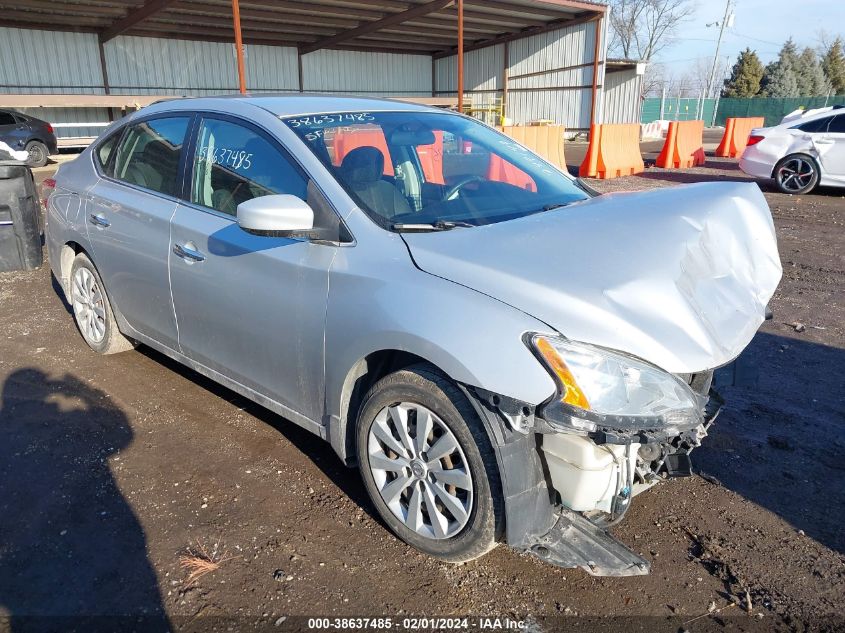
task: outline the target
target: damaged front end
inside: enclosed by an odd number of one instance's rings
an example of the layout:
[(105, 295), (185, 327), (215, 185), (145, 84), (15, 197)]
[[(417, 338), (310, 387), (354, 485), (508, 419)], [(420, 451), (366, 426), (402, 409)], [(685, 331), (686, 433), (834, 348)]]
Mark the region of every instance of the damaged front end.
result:
[(721, 409), (724, 400), (711, 388), (713, 371), (674, 377), (694, 394), (698, 409), (695, 417), (662, 425), (652, 418), (647, 425), (623, 425), (620, 417), (595, 415), (564, 402), (565, 386), (547, 402), (536, 407), (477, 388), (465, 387), (465, 391), (490, 432), (496, 449), (505, 500), (507, 543), (516, 549), (528, 552), (551, 564), (566, 568), (580, 568), (594, 576), (627, 576), (649, 574), (650, 563), (612, 537), (606, 530), (621, 521), (632, 503), (632, 498), (667, 477), (689, 476), (693, 473), (689, 453), (699, 445)]
[[(517, 307), (547, 327), (545, 331), (518, 334), (555, 383), (555, 392), (538, 405), (466, 387), (496, 446), (505, 499), (507, 542), (557, 565), (582, 568), (593, 575), (632, 575), (648, 573), (649, 563), (609, 536), (605, 529), (622, 520), (635, 495), (665, 477), (691, 475), (690, 452), (701, 443), (722, 402), (712, 389), (713, 370), (733, 362), (750, 342), (763, 320), (782, 273), (773, 222), (764, 197), (754, 184), (705, 183), (643, 192), (602, 195), (549, 212), (473, 229), (433, 235), (403, 235), (419, 268)], [(477, 232), (483, 232), (485, 248), (478, 248)]]

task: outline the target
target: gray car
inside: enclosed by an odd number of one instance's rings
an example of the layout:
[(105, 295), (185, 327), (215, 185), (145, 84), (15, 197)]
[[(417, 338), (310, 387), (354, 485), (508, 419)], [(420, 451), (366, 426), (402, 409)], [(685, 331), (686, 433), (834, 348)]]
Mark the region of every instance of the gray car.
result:
[(563, 567), (580, 567), (595, 575), (647, 574), (649, 563), (609, 536), (605, 528), (622, 520), (634, 496), (667, 476), (690, 474), (689, 452), (700, 444), (720, 406), (711, 386), (714, 369), (735, 360), (761, 324), (782, 272), (770, 212), (756, 184), (720, 183), (600, 196), (516, 142), (470, 117), (407, 103), (352, 97), (298, 95), (188, 99), (155, 104), (112, 125), (90, 148), (58, 170), (48, 204), (47, 242), (52, 270), (64, 290), (84, 341), (98, 353), (114, 353), (147, 344), (324, 438), (348, 466), (357, 466), (376, 512), (397, 536), (428, 554), (453, 563), (479, 557), (501, 541)]
[(31, 167), (40, 167), (46, 165), (50, 155), (58, 153), (57, 141), (52, 124), (19, 112), (8, 110), (0, 110), (0, 142), (4, 143), (15, 151), (26, 151), (28, 155), (27, 164)]

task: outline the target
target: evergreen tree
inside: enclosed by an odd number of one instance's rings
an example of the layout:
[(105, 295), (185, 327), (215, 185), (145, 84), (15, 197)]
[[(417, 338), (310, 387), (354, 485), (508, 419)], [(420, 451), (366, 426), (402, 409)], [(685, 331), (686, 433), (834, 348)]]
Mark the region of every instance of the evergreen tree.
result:
[(767, 80), (764, 96), (770, 97), (783, 98), (796, 97), (800, 96), (797, 79), (795, 73), (792, 68), (779, 62), (775, 62), (767, 66)]
[(782, 47), (778, 59), (767, 66), (763, 81), (764, 87), (762, 92), (763, 96), (783, 98), (800, 96), (796, 70), (798, 66), (798, 58), (797, 47), (791, 38)]
[(739, 54), (737, 60), (732, 69), (730, 78), (726, 80), (722, 95), (726, 97), (736, 97), (743, 98), (756, 96), (760, 91), (761, 83), (765, 70), (756, 52), (747, 48)]
[(784, 43), (784, 44), (779, 54), (779, 61), (791, 65), (792, 69), (795, 70), (797, 66), (799, 57), (798, 48), (796, 44), (791, 37)]
[(837, 95), (845, 95), (845, 54), (843, 54), (843, 43), (841, 37), (837, 37), (830, 45), (823, 55), (821, 66), (827, 79), (830, 83), (832, 91)]
[(803, 51), (799, 57), (796, 69), (796, 76), (799, 92), (799, 96), (826, 96), (830, 90), (830, 85), (818, 61), (817, 53), (807, 46)]

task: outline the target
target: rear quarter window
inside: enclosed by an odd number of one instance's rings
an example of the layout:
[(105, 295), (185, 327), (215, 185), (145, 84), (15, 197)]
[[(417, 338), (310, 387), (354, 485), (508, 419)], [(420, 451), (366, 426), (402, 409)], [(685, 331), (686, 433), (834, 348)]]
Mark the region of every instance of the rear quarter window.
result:
[(96, 163), (104, 175), (113, 176), (113, 162), (110, 162), (110, 159), (122, 133), (122, 129), (109, 137), (98, 145), (94, 152)]

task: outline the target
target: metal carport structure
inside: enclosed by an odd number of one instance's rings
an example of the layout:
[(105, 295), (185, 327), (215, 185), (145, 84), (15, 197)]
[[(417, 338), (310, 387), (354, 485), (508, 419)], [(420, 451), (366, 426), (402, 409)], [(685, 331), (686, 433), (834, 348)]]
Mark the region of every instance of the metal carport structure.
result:
[[(436, 60), (454, 56), (457, 69), (455, 85), (460, 107), (464, 98), (464, 54), (577, 25), (594, 22), (595, 34), (591, 61), (578, 66), (592, 65), (590, 120), (595, 121), (599, 77), (601, 29), (607, 6), (582, 0), (407, 0), (400, 2), (382, 0), (127, 0), (0, 0), (0, 27), (93, 33), (98, 40), (105, 92), (110, 93), (103, 45), (120, 36), (241, 43), (236, 46), (240, 89), (247, 90), (243, 43), (297, 48), (298, 86), (303, 91), (303, 57), (319, 50), (337, 50), (431, 56), (433, 68)], [(436, 89), (432, 70), (432, 97)], [(507, 77), (507, 62), (502, 73)]]
[[(620, 102), (604, 97), (608, 11), (606, 5), (582, 0), (258, 0), (0, 0), (0, 108), (14, 108), (55, 123), (65, 146), (83, 145), (121, 109), (139, 107), (156, 99), (235, 92), (241, 87), (252, 92), (317, 92), (403, 98), (452, 108), (466, 96), (468, 111), (492, 123), (526, 124), (552, 120), (573, 134), (588, 131), (593, 122), (606, 122), (606, 110)], [(235, 45), (235, 23), (241, 23), (242, 46)], [(238, 64), (238, 51), (247, 58)], [(625, 96), (636, 92), (625, 86)]]

